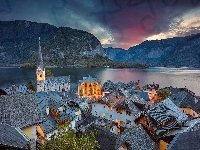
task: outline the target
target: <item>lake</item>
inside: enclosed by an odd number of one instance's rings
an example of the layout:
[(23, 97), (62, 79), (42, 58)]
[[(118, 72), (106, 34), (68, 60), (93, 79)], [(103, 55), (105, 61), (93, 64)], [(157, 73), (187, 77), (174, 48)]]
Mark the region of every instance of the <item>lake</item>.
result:
[[(157, 67), (153, 68), (142, 69), (128, 68), (119, 69), (105, 68), (50, 68), (55, 76), (63, 76), (70, 75), (71, 81), (71, 86), (73, 89), (77, 89), (77, 85), (79, 80), (80, 80), (85, 76), (91, 75), (101, 81), (102, 84), (108, 80), (115, 82), (121, 81), (124, 82), (135, 81), (140, 80), (140, 85), (141, 87), (146, 84), (154, 82), (160, 84), (161, 87), (171, 86), (176, 87), (186, 87), (190, 90), (196, 93), (196, 95), (200, 96), (200, 69), (178, 68), (172, 68)], [(19, 84), (26, 83), (30, 80), (35, 80), (35, 69), (16, 68), (12, 67), (0, 67), (0, 88), (6, 87), (10, 86), (14, 84)]]

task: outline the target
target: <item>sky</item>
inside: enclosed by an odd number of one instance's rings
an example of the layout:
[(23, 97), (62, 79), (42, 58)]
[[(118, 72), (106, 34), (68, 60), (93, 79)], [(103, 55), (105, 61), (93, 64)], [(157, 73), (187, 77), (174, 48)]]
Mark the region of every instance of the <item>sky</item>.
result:
[(91, 33), (99, 39), (103, 47), (117, 47), (127, 49), (132, 46), (137, 45), (146, 40), (153, 40), (184, 36), (200, 32), (200, 0), (0, 0), (0, 20), (4, 21), (19, 20), (26, 20), (41, 23), (48, 23), (60, 27), (69, 27), (86, 31)]

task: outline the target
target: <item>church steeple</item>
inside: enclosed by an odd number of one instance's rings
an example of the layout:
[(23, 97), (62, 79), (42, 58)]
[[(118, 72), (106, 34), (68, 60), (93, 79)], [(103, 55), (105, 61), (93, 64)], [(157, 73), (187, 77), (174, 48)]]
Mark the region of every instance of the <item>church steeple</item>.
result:
[(42, 55), (41, 51), (40, 38), (39, 36), (39, 52), (37, 64), (36, 74), (37, 82), (37, 92), (42, 91), (44, 91), (44, 87), (45, 75), (45, 69), (43, 63)]
[(37, 54), (39, 54), (38, 58), (37, 67), (39, 67), (43, 70), (44, 69), (42, 56), (41, 49), (40, 40), (40, 36), (39, 39), (39, 53)]

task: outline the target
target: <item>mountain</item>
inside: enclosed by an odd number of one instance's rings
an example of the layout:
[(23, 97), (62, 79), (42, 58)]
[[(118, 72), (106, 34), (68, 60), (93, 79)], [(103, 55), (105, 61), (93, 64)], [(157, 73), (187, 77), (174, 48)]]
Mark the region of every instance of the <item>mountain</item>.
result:
[(177, 67), (181, 67), (185, 66), (190, 67), (200, 67), (200, 33), (184, 37), (177, 37), (160, 40), (145, 41), (138, 45), (131, 47), (127, 50), (116, 48), (108, 47), (110, 48), (105, 48), (107, 56), (111, 59), (115, 61), (124, 62), (128, 62), (143, 63), (148, 64), (151, 66), (158, 66)]
[[(0, 41), (0, 65), (4, 65), (30, 63), (35, 64), (38, 56), (38, 38), (41, 37), (41, 42), (43, 57), (45, 65), (50, 66), (54, 65), (55, 66), (60, 66), (73, 65), (78, 63), (82, 61), (82, 58), (87, 57), (93, 58), (97, 55), (102, 56), (102, 60), (108, 61), (108, 58), (105, 57), (105, 52), (101, 45), (100, 41), (92, 34), (85, 31), (73, 29), (69, 27), (60, 27), (58, 28), (52, 25), (46, 23), (42, 23), (32, 22), (24, 20), (17, 20), (15, 21), (0, 21), (0, 34), (1, 32)], [(85, 62), (83, 62), (79, 65), (85, 65)]]

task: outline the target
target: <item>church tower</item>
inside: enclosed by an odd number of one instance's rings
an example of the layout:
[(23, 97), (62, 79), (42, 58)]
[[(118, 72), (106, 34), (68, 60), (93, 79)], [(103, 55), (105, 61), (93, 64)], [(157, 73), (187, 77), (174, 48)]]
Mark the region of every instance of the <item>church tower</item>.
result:
[(45, 69), (43, 63), (42, 55), (41, 51), (40, 38), (39, 36), (39, 52), (37, 64), (36, 74), (37, 84), (37, 92), (44, 91), (44, 87), (45, 75)]

